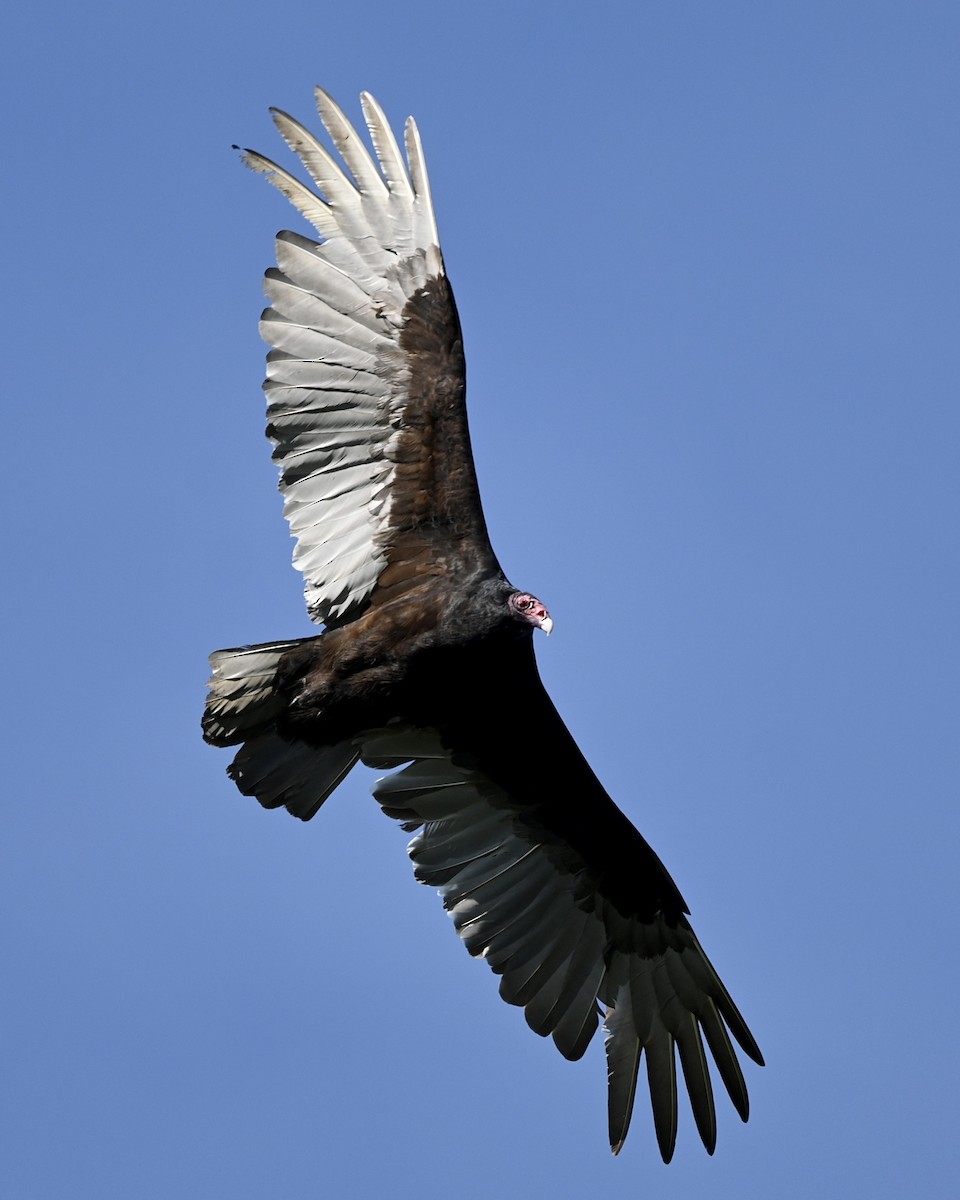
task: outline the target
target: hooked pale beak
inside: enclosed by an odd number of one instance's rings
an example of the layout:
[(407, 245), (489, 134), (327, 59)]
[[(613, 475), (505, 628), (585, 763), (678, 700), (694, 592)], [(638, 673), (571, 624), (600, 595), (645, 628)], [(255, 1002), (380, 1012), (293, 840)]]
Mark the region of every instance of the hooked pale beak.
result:
[(554, 628), (554, 623), (551, 617), (547, 614), (540, 623), (541, 629), (548, 637)]

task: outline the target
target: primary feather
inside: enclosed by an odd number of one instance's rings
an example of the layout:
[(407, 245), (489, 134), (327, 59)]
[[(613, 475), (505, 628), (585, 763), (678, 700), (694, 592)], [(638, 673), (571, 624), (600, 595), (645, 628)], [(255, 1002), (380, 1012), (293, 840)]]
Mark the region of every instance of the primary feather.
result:
[(373, 156), (332, 98), (317, 89), (319, 112), (340, 160), (293, 118), (274, 110), (274, 122), (314, 183), (310, 188), (260, 154), (246, 151), (245, 162), (270, 180), (316, 229), (320, 242), (287, 231), (277, 236), (277, 268), (267, 272), (262, 334), (273, 348), (268, 356), (267, 421), (311, 618), (327, 627), (315, 637), (214, 653), (203, 735), (216, 746), (241, 745), (229, 771), (243, 793), (308, 820), (359, 759), (382, 769), (403, 768), (379, 781), (374, 794), (386, 813), (416, 835), (408, 847), (417, 879), (437, 888), (465, 946), (501, 977), (500, 993), (570, 1060), (583, 1055), (602, 1018), (607, 1052), (610, 1144), (618, 1153), (626, 1136), (644, 1065), (659, 1148), (666, 1162), (673, 1155), (678, 1123), (678, 1059), (700, 1137), (711, 1154), (716, 1140), (716, 1115), (707, 1049), (738, 1114), (748, 1118), (746, 1087), (731, 1036), (750, 1058), (762, 1062), (756, 1043), (693, 933), (682, 896), (653, 851), (605, 792), (542, 689), (533, 654), (533, 630), (553, 626), (544, 605), (506, 580), (489, 543), (470, 452), (460, 324), (440, 251), (422, 147), (414, 121), (406, 123), (405, 158), (376, 100), (362, 96)]

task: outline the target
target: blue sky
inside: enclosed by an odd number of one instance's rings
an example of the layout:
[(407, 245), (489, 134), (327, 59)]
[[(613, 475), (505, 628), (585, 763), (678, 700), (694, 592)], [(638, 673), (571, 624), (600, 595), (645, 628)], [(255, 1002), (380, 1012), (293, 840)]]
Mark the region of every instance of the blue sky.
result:
[[(319, 4), (118, 6), (95, 2), (7, 14), (2, 69), (7, 440), (3, 486), (6, 737), (2, 868), (5, 1196), (269, 1198), (392, 1196), (681, 1198), (947, 1195), (955, 1185), (958, 769), (958, 402), (958, 8), (952, 3)], [(210, 650), (309, 632), (262, 429), (260, 284), (277, 228), (303, 228), (281, 197), (238, 164), (231, 142), (285, 154), (265, 110), (273, 103), (309, 122), (318, 81), (357, 118), (359, 90), (373, 90), (396, 125), (415, 112), (427, 150), (445, 254), (465, 328), (474, 450), (492, 538), (507, 572), (549, 604), (558, 630), (537, 646), (543, 675), (589, 760), (671, 870), (693, 911), (693, 924), (766, 1052), (767, 1069), (747, 1069), (754, 1111), (747, 1127), (722, 1103), (717, 1156), (706, 1158), (685, 1108), (674, 1164), (661, 1165), (645, 1106), (618, 1160), (606, 1148), (604, 1062), (599, 1040), (580, 1064), (567, 1064), (496, 996), (496, 979), (460, 947), (436, 898), (413, 882), (401, 832), (381, 815), (359, 770), (307, 827), (239, 797), (197, 728)]]

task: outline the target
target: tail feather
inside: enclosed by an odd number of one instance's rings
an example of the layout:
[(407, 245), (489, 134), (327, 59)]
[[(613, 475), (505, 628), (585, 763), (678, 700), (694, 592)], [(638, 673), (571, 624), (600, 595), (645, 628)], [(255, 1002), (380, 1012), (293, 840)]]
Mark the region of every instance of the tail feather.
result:
[(312, 818), (326, 799), (345, 777), (359, 759), (359, 752), (351, 741), (323, 748), (314, 747), (302, 742), (289, 742), (273, 732), (267, 732), (246, 741), (227, 771), (243, 795), (254, 795), (264, 808), (284, 807), (294, 816), (306, 821)]
[(351, 740), (323, 748), (285, 739), (276, 730), (276, 719), (283, 710), (283, 700), (276, 695), (275, 686), (279, 663), (284, 654), (307, 638), (220, 650), (210, 656), (212, 673), (202, 725), (204, 740), (219, 747), (243, 744), (227, 771), (242, 794), (254, 796), (265, 808), (283, 807), (302, 820), (309, 820), (358, 760), (359, 752)]
[(215, 651), (209, 658), (212, 670), (206, 707), (202, 721), (203, 736), (207, 742), (220, 747), (241, 743), (256, 731), (269, 725), (281, 711), (281, 703), (274, 693), (274, 684), (280, 657), (304, 639), (297, 639)]

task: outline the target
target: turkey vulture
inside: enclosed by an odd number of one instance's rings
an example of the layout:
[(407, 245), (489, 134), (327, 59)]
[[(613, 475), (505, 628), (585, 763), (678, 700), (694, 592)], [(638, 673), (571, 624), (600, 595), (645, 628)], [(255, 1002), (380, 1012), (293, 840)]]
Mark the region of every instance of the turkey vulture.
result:
[(408, 848), (418, 880), (437, 888), (465, 946), (501, 976), (499, 993), (570, 1060), (582, 1056), (602, 1017), (607, 1055), (610, 1144), (616, 1154), (626, 1138), (642, 1058), (661, 1156), (669, 1162), (677, 1135), (677, 1052), (699, 1135), (711, 1154), (716, 1140), (715, 1106), (704, 1038), (735, 1109), (746, 1121), (749, 1097), (730, 1034), (751, 1059), (762, 1064), (759, 1048), (687, 921), (688, 906), (655, 853), (607, 795), (557, 713), (537, 674), (532, 634), (553, 628), (544, 603), (506, 580), (487, 537), (466, 423), (463, 339), (440, 248), (421, 142), (412, 118), (405, 124), (405, 158), (376, 100), (360, 97), (375, 158), (333, 100), (317, 88), (318, 111), (342, 164), (301, 124), (273, 109), (274, 123), (313, 181), (315, 190), (259, 154), (246, 151), (243, 160), (277, 187), (316, 229), (320, 241), (281, 231), (276, 242), (278, 268), (267, 270), (261, 333), (270, 346), (266, 384), (268, 426), (310, 617), (325, 628), (318, 636), (215, 651), (202, 734), (213, 746), (240, 746), (228, 772), (244, 795), (308, 821), (358, 761), (379, 768), (402, 768), (376, 782), (375, 799), (414, 836)]

